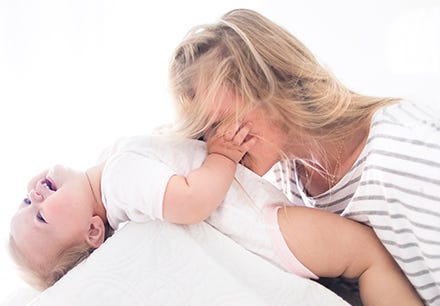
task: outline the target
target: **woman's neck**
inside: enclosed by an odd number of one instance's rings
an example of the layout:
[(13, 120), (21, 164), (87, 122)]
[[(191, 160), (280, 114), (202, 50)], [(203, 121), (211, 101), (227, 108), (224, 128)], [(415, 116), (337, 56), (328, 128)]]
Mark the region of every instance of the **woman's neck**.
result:
[(368, 129), (364, 128), (353, 134), (338, 141), (321, 143), (322, 153), (314, 157), (317, 163), (310, 165), (305, 165), (299, 173), (300, 178), (309, 195), (316, 196), (330, 189), (347, 174), (359, 156), (365, 146), (368, 135)]

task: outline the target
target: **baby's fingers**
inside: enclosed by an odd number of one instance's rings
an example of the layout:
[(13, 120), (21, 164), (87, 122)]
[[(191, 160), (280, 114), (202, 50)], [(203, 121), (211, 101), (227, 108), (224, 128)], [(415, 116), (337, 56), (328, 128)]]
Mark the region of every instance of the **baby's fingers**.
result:
[(252, 124), (248, 122), (249, 123), (246, 123), (238, 129), (233, 137), (232, 139), (231, 137), (232, 142), (236, 145), (242, 145), (242, 144), (246, 139), (250, 132), (252, 127)]
[(248, 133), (247, 137), (240, 146), (242, 151), (245, 152), (249, 151), (255, 144), (256, 142), (256, 137), (254, 136), (250, 136)]

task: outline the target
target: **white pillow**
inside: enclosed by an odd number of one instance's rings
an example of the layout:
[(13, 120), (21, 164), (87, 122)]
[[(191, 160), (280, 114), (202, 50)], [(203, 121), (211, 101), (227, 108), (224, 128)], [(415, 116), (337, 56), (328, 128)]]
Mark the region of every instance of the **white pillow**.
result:
[[(53, 286), (40, 294), (26, 305), (49, 305), (128, 306), (143, 305), (190, 305), (194, 306), (217, 305), (272, 305), (349, 305), (336, 295), (316, 282), (283, 271), (256, 255), (249, 252), (233, 241), (205, 223), (189, 226), (181, 226), (155, 221), (141, 224), (129, 223), (111, 237), (85, 261), (73, 269)], [(19, 306), (16, 304), (3, 304), (7, 306)]]

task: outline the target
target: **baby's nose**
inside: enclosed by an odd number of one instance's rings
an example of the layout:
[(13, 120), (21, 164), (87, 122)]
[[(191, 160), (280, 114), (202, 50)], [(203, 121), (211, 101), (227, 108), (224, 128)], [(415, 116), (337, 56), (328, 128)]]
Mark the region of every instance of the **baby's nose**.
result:
[(38, 203), (42, 201), (43, 201), (44, 198), (43, 195), (34, 189), (32, 189), (29, 193), (29, 198), (31, 201), (31, 203)]

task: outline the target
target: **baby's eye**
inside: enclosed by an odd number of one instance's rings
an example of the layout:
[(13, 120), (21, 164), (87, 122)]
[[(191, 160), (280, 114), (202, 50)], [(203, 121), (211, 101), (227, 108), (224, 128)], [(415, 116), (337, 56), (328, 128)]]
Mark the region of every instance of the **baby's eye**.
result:
[(42, 216), (40, 212), (38, 212), (36, 216), (37, 218), (40, 222), (47, 223), (43, 216)]
[(31, 203), (31, 200), (27, 197), (23, 199), (23, 202), (28, 205), (32, 204)]

